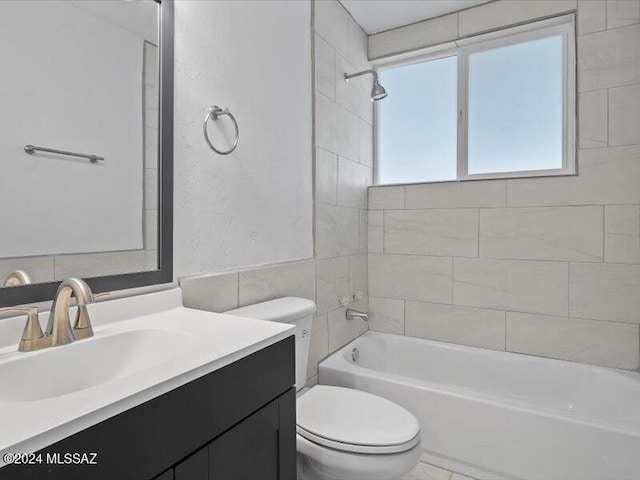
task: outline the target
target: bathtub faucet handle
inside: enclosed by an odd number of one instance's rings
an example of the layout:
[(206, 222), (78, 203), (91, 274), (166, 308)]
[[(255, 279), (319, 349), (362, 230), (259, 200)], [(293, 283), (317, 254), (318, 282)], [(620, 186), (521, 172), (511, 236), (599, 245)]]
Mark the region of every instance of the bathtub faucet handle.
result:
[(349, 308), (347, 308), (346, 313), (346, 319), (349, 320), (353, 320), (357, 319), (365, 321), (368, 321), (368, 314), (367, 312), (363, 312)]

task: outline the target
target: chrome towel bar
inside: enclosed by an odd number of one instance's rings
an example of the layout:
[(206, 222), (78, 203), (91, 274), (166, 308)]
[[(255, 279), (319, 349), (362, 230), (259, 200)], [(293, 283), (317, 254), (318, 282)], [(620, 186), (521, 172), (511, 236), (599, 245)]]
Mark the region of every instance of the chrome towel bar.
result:
[(31, 145), (25, 145), (24, 149), (27, 154), (33, 154), (38, 151), (57, 154), (77, 157), (89, 159), (91, 163), (97, 163), (97, 161), (103, 161), (106, 159), (103, 157), (91, 154), (86, 154), (67, 151), (42, 147), (35, 146)]
[[(238, 124), (235, 118), (231, 113), (228, 108), (223, 109), (215, 105), (210, 107), (203, 124), (203, 131), (206, 143), (212, 150), (221, 155), (227, 155), (234, 151), (238, 144), (239, 136), (239, 129)], [(218, 120), (219, 117), (227, 114), (233, 123), (235, 131), (235, 139), (231, 148), (225, 151), (217, 149), (210, 140), (208, 135), (207, 126), (209, 119)]]

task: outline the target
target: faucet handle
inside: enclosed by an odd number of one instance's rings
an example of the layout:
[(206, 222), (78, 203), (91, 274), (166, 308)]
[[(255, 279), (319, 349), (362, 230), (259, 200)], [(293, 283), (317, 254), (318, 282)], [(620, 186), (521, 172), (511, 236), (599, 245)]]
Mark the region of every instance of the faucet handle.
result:
[(0, 313), (7, 313), (26, 314), (28, 318), (23, 331), (21, 340), (19, 344), (18, 351), (25, 352), (36, 350), (37, 348), (38, 341), (43, 338), (43, 334), (38, 316), (38, 307), (6, 307), (4, 308), (0, 308)]

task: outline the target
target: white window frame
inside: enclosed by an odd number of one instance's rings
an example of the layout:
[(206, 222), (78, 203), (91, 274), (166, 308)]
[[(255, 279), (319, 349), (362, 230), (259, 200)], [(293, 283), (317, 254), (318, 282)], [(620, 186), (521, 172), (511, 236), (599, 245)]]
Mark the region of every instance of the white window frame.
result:
[[(576, 98), (575, 15), (569, 14), (461, 39), (438, 46), (380, 61), (374, 63), (374, 67), (377, 71), (454, 56), (458, 56), (458, 92), (457, 175), (455, 180), (446, 180), (446, 182), (490, 179), (576, 175)], [(468, 111), (467, 107), (468, 91), (468, 55), (481, 51), (548, 37), (553, 35), (561, 35), (563, 39), (563, 130), (562, 134), (563, 148), (562, 168), (553, 169), (473, 174), (468, 174)], [(375, 184), (380, 185), (378, 173), (378, 148), (377, 144), (378, 130), (378, 101), (374, 107), (375, 129)], [(415, 181), (414, 183), (441, 183), (442, 181), (425, 181)]]

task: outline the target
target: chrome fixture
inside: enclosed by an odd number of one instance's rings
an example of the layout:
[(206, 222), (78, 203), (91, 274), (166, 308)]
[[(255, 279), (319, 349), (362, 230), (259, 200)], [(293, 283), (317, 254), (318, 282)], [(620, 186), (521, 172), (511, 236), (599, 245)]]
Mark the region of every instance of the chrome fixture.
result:
[[(51, 341), (50, 346), (64, 345), (72, 342), (77, 339), (82, 339), (94, 336), (87, 307), (87, 304), (93, 303), (93, 295), (89, 286), (83, 280), (75, 278), (70, 278), (63, 281), (58, 288), (54, 297), (45, 333), (45, 337), (50, 337)], [(69, 309), (72, 294), (77, 299), (77, 312), (74, 324), (72, 329), (69, 317)]]
[(25, 145), (24, 148), (25, 152), (29, 154), (33, 154), (38, 151), (57, 154), (77, 157), (89, 159), (91, 163), (97, 163), (97, 161), (104, 161), (105, 157), (98, 156), (93, 154), (86, 154), (67, 151), (36, 146), (30, 145)]
[(15, 270), (8, 275), (5, 279), (2, 286), (5, 287), (10, 287), (14, 286), (27, 285), (31, 283), (31, 281), (27, 273), (22, 270)]
[(359, 320), (368, 321), (368, 313), (359, 311), (349, 308), (346, 309), (346, 313), (345, 315), (347, 320), (353, 320), (357, 319)]
[[(239, 129), (238, 124), (235, 118), (228, 108), (223, 109), (215, 105), (210, 107), (203, 124), (203, 131), (206, 143), (212, 150), (221, 155), (226, 155), (232, 153), (237, 147), (239, 139)], [(208, 135), (207, 126), (209, 119), (218, 120), (219, 116), (227, 115), (231, 120), (234, 126), (235, 132), (235, 137), (234, 142), (231, 148), (225, 151), (217, 149), (210, 140)]]
[(384, 98), (388, 95), (385, 89), (380, 84), (378, 80), (378, 73), (374, 70), (367, 70), (359, 72), (352, 74), (344, 74), (345, 81), (349, 82), (349, 79), (359, 76), (367, 74), (372, 74), (374, 79), (372, 89), (370, 95), (371, 101), (376, 101), (380, 100)]

